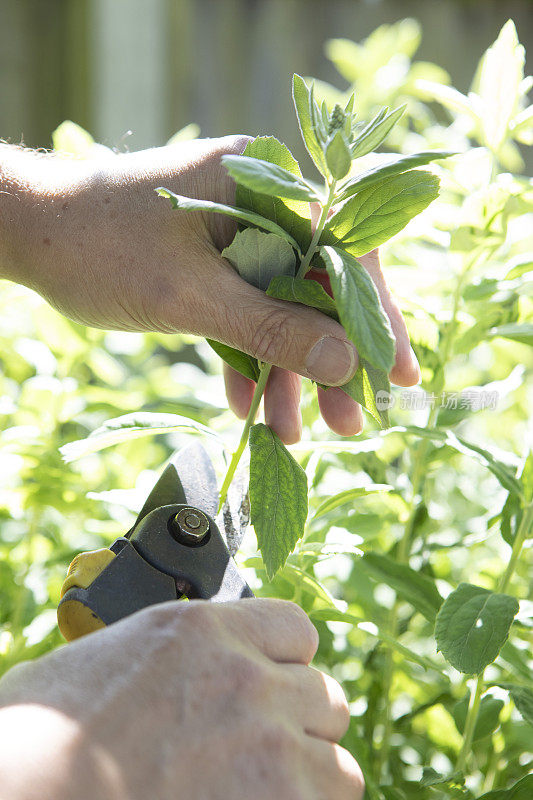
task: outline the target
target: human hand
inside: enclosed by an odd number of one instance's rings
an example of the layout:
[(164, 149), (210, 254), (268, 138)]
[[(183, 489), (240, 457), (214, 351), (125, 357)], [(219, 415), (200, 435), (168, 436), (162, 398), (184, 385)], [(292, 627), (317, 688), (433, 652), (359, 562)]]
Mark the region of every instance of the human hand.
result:
[[(17, 189), (16, 171), (12, 190), (20, 202), (14, 204), (14, 217), (21, 229), (11, 248), (16, 267), (6, 274), (40, 292), (53, 306), (72, 319), (88, 325), (109, 329), (187, 332), (217, 340), (274, 364), (264, 395), (265, 420), (287, 444), (297, 441), (302, 431), (299, 405), (301, 374), (333, 387), (349, 380), (357, 369), (357, 354), (340, 324), (313, 309), (267, 297), (264, 293), (244, 282), (219, 252), (234, 238), (235, 222), (220, 215), (171, 211), (170, 204), (153, 191), (160, 184), (179, 194), (231, 204), (236, 190), (220, 160), (223, 153), (242, 153), (248, 137), (232, 136), (219, 139), (201, 140), (129, 154), (114, 155), (99, 163), (67, 160), (52, 155), (24, 161), (25, 152), (17, 154), (28, 176)], [(401, 314), (389, 294), (375, 251), (359, 259), (373, 278), (396, 337), (396, 362), (390, 376), (399, 385), (415, 384), (420, 374)], [(342, 435), (352, 435), (362, 429), (362, 409), (340, 389), (318, 390), (321, 413), (332, 430)], [(224, 370), (229, 405), (243, 419), (248, 413), (255, 384), (225, 365)]]
[(336, 743), (348, 728), (349, 712), (341, 687), (331, 678), (309, 666), (317, 646), (317, 633), (302, 609), (285, 601), (252, 599), (221, 605), (199, 601), (155, 605), (41, 658), (15, 667), (0, 683), (0, 781), (4, 796), (14, 800), (139, 800), (174, 800), (177, 796), (206, 800), (249, 797), (259, 800), (361, 800), (364, 791), (360, 769), (350, 754)]

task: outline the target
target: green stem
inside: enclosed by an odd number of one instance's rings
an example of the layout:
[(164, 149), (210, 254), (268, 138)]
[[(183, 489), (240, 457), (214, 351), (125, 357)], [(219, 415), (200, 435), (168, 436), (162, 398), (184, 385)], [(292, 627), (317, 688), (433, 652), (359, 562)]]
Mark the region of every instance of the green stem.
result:
[(477, 722), (484, 685), (484, 670), (477, 678), (474, 692), (471, 695), (464, 728), (463, 741), (456, 765), (456, 771), (462, 773), (465, 769), (468, 757), (471, 751), (475, 727)]
[(334, 201), (335, 195), (336, 181), (332, 181), (329, 185), (328, 194), (325, 204), (323, 205), (321, 214), (307, 252), (302, 260), (296, 275), (297, 278), (304, 278), (310, 267), (310, 263), (317, 247), (327, 221), (329, 212)]
[(525, 541), (529, 536), (533, 523), (533, 503), (530, 503), (524, 510), (519, 528), (514, 539), (511, 556), (506, 569), (499, 586), (499, 592), (504, 593), (507, 591), (519, 558), (521, 550)]
[(239, 444), (232, 457), (221, 488), (219, 504), (219, 511), (221, 510), (225, 501), (229, 487), (233, 478), (239, 462), (247, 444), (250, 429), (254, 422), (256, 416), (272, 365), (266, 363), (261, 369), (248, 414), (246, 418)]
[[(251, 404), (237, 449), (234, 453), (231, 460), (220, 491), (219, 510), (221, 510), (226, 499), (228, 490), (248, 441), (250, 429), (254, 422), (272, 365), (264, 364), (260, 370), (260, 374), (255, 389)], [(312, 258), (316, 250), (327, 220), (329, 211), (334, 201), (336, 181), (332, 181), (328, 186), (328, 195), (309, 246), (300, 264), (296, 277), (303, 278), (309, 269)]]

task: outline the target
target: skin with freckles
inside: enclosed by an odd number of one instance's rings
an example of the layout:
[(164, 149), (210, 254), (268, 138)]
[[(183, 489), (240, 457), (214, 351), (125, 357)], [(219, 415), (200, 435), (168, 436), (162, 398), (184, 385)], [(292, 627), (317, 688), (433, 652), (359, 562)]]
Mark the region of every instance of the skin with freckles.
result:
[(151, 800), (251, 798), (261, 800), (362, 800), (364, 779), (354, 758), (336, 743), (348, 729), (349, 711), (342, 689), (334, 679), (309, 666), (317, 646), (318, 634), (301, 608), (286, 601), (255, 599), (225, 604), (211, 604), (200, 601), (155, 605), (41, 658), (16, 667), (0, 681), (0, 796), (8, 800)]
[[(249, 138), (231, 135), (220, 139), (200, 140), (129, 154), (111, 155), (100, 161), (77, 161), (0, 145), (0, 276), (31, 286), (64, 315), (84, 324), (107, 329), (193, 333), (218, 340), (276, 366), (271, 373), (264, 396), (265, 420), (288, 445), (298, 440), (301, 432), (299, 401), (302, 375), (333, 386), (346, 382), (357, 368), (357, 355), (340, 324), (313, 309), (271, 298), (244, 282), (220, 253), (236, 234), (235, 222), (221, 215), (175, 211), (153, 190), (162, 185), (178, 194), (232, 204), (236, 189), (221, 163), (222, 154), (242, 152)], [(359, 259), (374, 280), (396, 338), (396, 362), (390, 378), (403, 387), (418, 382), (419, 371), (400, 311), (391, 298), (379, 265), (376, 250)], [(332, 430), (347, 437), (362, 429), (362, 409), (337, 388), (318, 390), (321, 413)], [(239, 417), (247, 416), (254, 384), (227, 366), (223, 368), (229, 404)], [(333, 345), (334, 357), (327, 357), (326, 344)], [(326, 355), (322, 367), (315, 356), (321, 352)], [(315, 275), (327, 286), (327, 277)]]

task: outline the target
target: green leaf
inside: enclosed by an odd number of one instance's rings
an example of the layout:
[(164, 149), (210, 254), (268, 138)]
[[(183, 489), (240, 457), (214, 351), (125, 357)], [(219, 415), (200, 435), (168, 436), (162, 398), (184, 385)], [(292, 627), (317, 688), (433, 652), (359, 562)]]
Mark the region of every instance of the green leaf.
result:
[(442, 603), (442, 598), (433, 580), (429, 577), (412, 569), (408, 565), (400, 563), (385, 555), (369, 552), (363, 556), (362, 565), (374, 579), (391, 587), (397, 595), (408, 602), (430, 622), (434, 623), (438, 611)]
[(342, 130), (337, 130), (327, 143), (325, 153), (328, 169), (333, 178), (337, 180), (344, 178), (350, 170), (351, 166), (351, 157), (349, 147)]
[(427, 657), (419, 655), (409, 648), (403, 645), (394, 638), (369, 621), (348, 612), (341, 611), (336, 608), (319, 609), (310, 611), (311, 619), (326, 621), (337, 621), (351, 624), (368, 634), (384, 642), (400, 654), (407, 660), (421, 666), (425, 669), (432, 669), (441, 672), (441, 667)]
[(533, 323), (508, 323), (492, 328), (489, 332), (489, 337), (501, 337), (522, 343), (528, 345), (533, 346)]
[(428, 151), (400, 157), (393, 161), (381, 165), (365, 171), (348, 181), (340, 188), (340, 192), (336, 198), (336, 202), (341, 202), (360, 191), (380, 182), (385, 178), (390, 178), (396, 175), (402, 174), (416, 167), (422, 166), (437, 160), (447, 158), (457, 154), (450, 151)]
[(250, 485), (251, 521), (255, 530), (267, 573), (270, 580), (285, 563), (288, 556), (293, 550), (298, 540), (302, 537), (307, 516), (307, 479), (304, 471), (285, 447), (279, 438), (267, 425), (258, 424), (251, 427), (249, 440), (250, 452)]
[[(477, 741), (490, 735), (498, 728), (500, 714), (505, 704), (503, 700), (497, 698), (490, 695), (485, 695), (481, 700), (478, 716), (473, 735), (473, 741)], [(456, 726), (460, 734), (464, 734), (464, 730), (469, 703), (470, 695), (468, 694), (461, 700), (455, 704), (451, 711)]]
[[(311, 240), (310, 206), (308, 202), (298, 200), (284, 199), (261, 193), (237, 184), (236, 193), (236, 206), (255, 212), (279, 225), (298, 242), (302, 250), (306, 250)], [(298, 178), (303, 178), (297, 162), (288, 148), (274, 137), (258, 137), (247, 144), (243, 156), (253, 158), (277, 165)]]
[(333, 300), (320, 283), (314, 280), (283, 276), (273, 277), (266, 292), (269, 296), (287, 301), (300, 303), (317, 309), (334, 319), (338, 320), (337, 310)]
[(391, 387), (387, 372), (374, 366), (360, 356), (358, 368), (353, 378), (340, 388), (353, 399), (365, 408), (382, 428), (388, 428), (389, 424), (388, 408), (392, 405)]
[(330, 497), (321, 503), (313, 515), (313, 520), (328, 513), (338, 507), (358, 498), (367, 496), (374, 493), (391, 491), (393, 487), (387, 484), (374, 484), (367, 487), (358, 487), (341, 492)]
[(309, 202), (320, 201), (321, 197), (305, 180), (277, 165), (261, 159), (240, 155), (223, 155), (222, 161), (232, 178), (239, 184), (254, 191), (262, 194)]
[(231, 367), (246, 377), (256, 382), (259, 376), (260, 371), (257, 359), (245, 353), (226, 345), (210, 339), (206, 339), (207, 343), (215, 352), (221, 358)]
[(178, 195), (162, 187), (155, 189), (159, 195), (170, 200), (173, 208), (188, 211), (199, 211), (223, 214), (274, 233), (288, 241), (299, 253), (301, 252), (298, 243), (284, 229), (270, 219), (263, 217), (256, 213), (247, 210), (209, 201), (196, 199)]
[(335, 247), (322, 247), (320, 252), (327, 268), (335, 301), (339, 312), (340, 320), (348, 335), (362, 357), (374, 366), (387, 372), (393, 367), (395, 351), (393, 336), (389, 321), (385, 314), (373, 282), (365, 269), (353, 256)]
[(300, 75), (294, 73), (293, 78), (293, 100), (303, 141), (310, 156), (318, 169), (323, 175), (327, 175), (327, 167), (315, 124), (311, 114), (311, 110), (314, 105), (314, 100), (306, 83)]
[(533, 774), (528, 774), (508, 789), (498, 789), (481, 795), (477, 800), (530, 800), (533, 795)]
[(347, 200), (329, 220), (321, 239), (323, 244), (338, 244), (355, 256), (363, 255), (389, 239), (405, 227), (410, 220), (424, 209), (438, 196), (439, 180), (435, 175), (423, 170), (412, 170), (384, 180), (360, 191), (354, 196)]
[(219, 438), (212, 430), (190, 418), (175, 414), (140, 412), (128, 414), (109, 420), (101, 426), (90, 433), (86, 439), (76, 441), (65, 444), (60, 449), (64, 461), (69, 462), (113, 445), (136, 438), (150, 435), (180, 431), (203, 434)]
[(519, 609), (518, 600), (505, 594), (495, 593), (480, 587), (462, 582), (457, 589), (445, 600), (437, 617), (435, 629), (437, 648), (451, 665), (461, 672), (468, 674), (479, 674), (496, 658), (507, 639), (512, 622)]
[(351, 155), (352, 159), (361, 157), (373, 151), (378, 147), (401, 117), (406, 109), (405, 104), (387, 114), (387, 108), (382, 109), (357, 137), (354, 142), (351, 148)]
[(272, 278), (278, 275), (292, 276), (295, 270), (296, 262), (294, 251), (290, 244), (279, 236), (272, 233), (266, 233), (254, 228), (248, 228), (237, 233), (231, 244), (222, 251), (222, 256), (228, 260), (246, 282), (264, 291), (268, 288)]
[(501, 682), (494, 685), (496, 685), (508, 691), (517, 709), (525, 721), (533, 726), (533, 689), (528, 687), (517, 684)]
[(169, 146), (180, 144), (185, 141), (190, 141), (199, 138), (201, 133), (199, 125), (195, 123), (189, 123), (172, 135), (166, 144)]

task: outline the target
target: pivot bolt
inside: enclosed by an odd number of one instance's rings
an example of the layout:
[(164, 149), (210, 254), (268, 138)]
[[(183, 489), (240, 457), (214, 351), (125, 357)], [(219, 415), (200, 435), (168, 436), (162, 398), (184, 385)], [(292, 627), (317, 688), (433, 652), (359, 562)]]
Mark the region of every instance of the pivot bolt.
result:
[(195, 508), (191, 507), (187, 507), (180, 510), (176, 516), (172, 519), (172, 525), (179, 541), (184, 544), (191, 545), (196, 545), (202, 542), (209, 532), (210, 527), (208, 518), (202, 512)]

